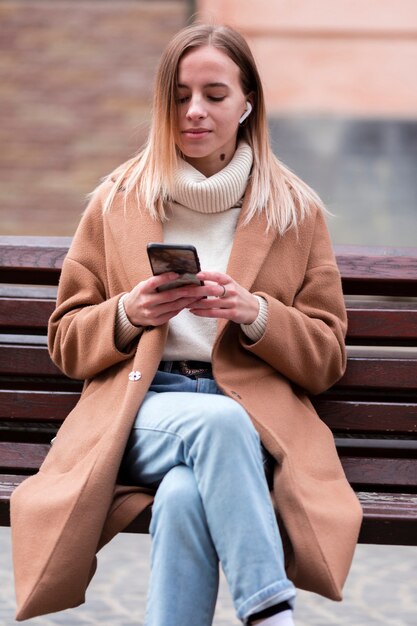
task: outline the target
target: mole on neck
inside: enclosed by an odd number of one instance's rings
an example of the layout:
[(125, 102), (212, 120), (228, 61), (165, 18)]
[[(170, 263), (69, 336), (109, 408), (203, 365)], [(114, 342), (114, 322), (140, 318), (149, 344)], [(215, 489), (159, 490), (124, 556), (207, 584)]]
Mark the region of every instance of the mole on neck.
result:
[(226, 156), (225, 153), (221, 153), (220, 156), (220, 160), (223, 161), (224, 161)]

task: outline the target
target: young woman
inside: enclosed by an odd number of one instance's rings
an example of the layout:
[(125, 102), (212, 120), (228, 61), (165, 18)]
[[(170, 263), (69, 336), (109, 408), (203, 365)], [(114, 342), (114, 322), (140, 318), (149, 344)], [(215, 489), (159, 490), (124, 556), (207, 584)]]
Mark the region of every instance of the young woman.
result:
[[(157, 74), (152, 122), (148, 142), (137, 156), (116, 170), (94, 193), (75, 236), (63, 268), (56, 309), (50, 320), (49, 346), (53, 360), (68, 375), (86, 381), (80, 401), (64, 423), (39, 474), (25, 481), (15, 492), (11, 503), (19, 619), (80, 604), (95, 566), (95, 551), (153, 501), (150, 531), (153, 539), (152, 564), (146, 621), (147, 626), (210, 626), (218, 588), (219, 561), (226, 575), (239, 619), (246, 624), (291, 625), (296, 585), (338, 600), (351, 563), (362, 512), (341, 468), (330, 431), (319, 419), (307, 397), (332, 385), (344, 373), (346, 318), (340, 280), (324, 219), (324, 210), (316, 194), (277, 160), (270, 149), (262, 87), (253, 57), (244, 39), (232, 28), (194, 25), (182, 30), (164, 51)], [(179, 275), (169, 271), (153, 277), (147, 256), (148, 242), (195, 245), (203, 270), (197, 276), (204, 284), (162, 289)]]

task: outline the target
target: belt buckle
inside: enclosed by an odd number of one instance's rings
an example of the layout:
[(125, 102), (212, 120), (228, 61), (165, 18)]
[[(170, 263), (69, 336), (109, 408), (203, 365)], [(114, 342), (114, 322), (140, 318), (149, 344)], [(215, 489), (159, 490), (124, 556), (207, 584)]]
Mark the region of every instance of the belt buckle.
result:
[(187, 361), (179, 361), (179, 368), (181, 373), (186, 376), (190, 377), (192, 376), (197, 377), (202, 374), (203, 374), (208, 371), (208, 368), (192, 368), (188, 366)]

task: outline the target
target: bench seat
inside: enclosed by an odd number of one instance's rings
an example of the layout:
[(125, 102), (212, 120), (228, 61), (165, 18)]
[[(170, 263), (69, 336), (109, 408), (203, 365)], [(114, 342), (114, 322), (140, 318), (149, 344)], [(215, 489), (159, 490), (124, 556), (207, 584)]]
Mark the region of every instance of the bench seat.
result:
[[(341, 273), (349, 321), (347, 341), (348, 363), (345, 375), (334, 387), (312, 400), (320, 416), (333, 432), (338, 452), (348, 479), (360, 499), (365, 514), (359, 542), (401, 545), (417, 545), (417, 249), (369, 248), (345, 246), (336, 248), (337, 260)], [(76, 403), (83, 383), (68, 379), (53, 364), (48, 356), (46, 332), (48, 319), (55, 306), (56, 290), (62, 263), (71, 241), (67, 238), (0, 237), (0, 525), (9, 525), (9, 501), (13, 489), (29, 475), (37, 471), (59, 426)], [(125, 530), (133, 532), (147, 532), (151, 513), (147, 510)]]

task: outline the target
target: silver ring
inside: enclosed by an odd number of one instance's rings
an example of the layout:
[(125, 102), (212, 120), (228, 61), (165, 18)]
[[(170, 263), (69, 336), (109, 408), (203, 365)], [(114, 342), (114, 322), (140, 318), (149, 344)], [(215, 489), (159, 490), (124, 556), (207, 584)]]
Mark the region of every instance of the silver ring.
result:
[(219, 296), (219, 298), (223, 298), (227, 295), (227, 291), (224, 285), (221, 285), (223, 289), (223, 293)]

